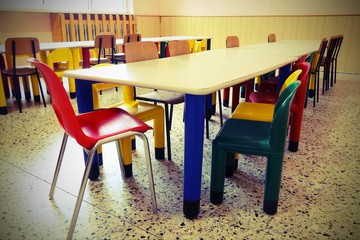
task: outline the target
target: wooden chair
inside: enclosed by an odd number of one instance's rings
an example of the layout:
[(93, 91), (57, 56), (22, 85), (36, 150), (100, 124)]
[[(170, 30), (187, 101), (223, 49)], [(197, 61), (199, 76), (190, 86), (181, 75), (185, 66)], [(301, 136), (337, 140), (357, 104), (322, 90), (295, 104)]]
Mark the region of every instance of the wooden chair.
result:
[(268, 36), (268, 40), (269, 44), (271, 42), (276, 42), (276, 37), (275, 33), (270, 33)]
[(141, 34), (135, 33), (131, 34), (128, 34), (124, 35), (122, 48), (122, 52), (121, 53), (117, 53), (115, 54), (115, 58), (116, 58), (118, 62), (126, 62), (125, 59), (125, 46), (127, 43), (134, 42), (141, 42), (142, 38), (141, 39)]
[[(154, 91), (140, 95), (135, 95), (135, 99), (138, 100), (147, 101), (157, 103), (161, 103), (165, 105), (166, 123), (167, 146), (168, 152), (168, 159), (171, 160), (171, 148), (170, 133), (171, 127), (172, 111), (173, 105), (185, 102), (184, 101), (184, 94), (160, 90), (154, 90)], [(134, 62), (150, 60), (159, 58), (158, 50), (156, 44), (152, 42), (131, 42), (125, 45), (125, 55), (126, 63), (130, 63)], [(170, 43), (169, 42), (171, 50), (168, 51), (171, 53), (184, 54), (189, 53), (189, 46), (187, 41), (176, 42)], [(170, 104), (170, 112), (168, 106)]]
[(11, 77), (13, 82), (15, 97), (18, 103), (18, 107), (20, 112), (22, 112), (21, 92), (19, 78), (21, 77), (23, 80), (23, 84), (25, 93), (25, 97), (28, 101), (30, 98), (30, 92), (27, 77), (31, 77), (32, 86), (35, 103), (40, 101), (39, 91), (39, 87), (44, 106), (46, 108), (46, 103), (41, 83), (40, 77), (36, 68), (29, 66), (17, 66), (17, 58), (24, 56), (30, 56), (35, 58), (37, 53), (40, 51), (38, 38), (26, 37), (22, 38), (10, 38), (6, 39), (5, 44), (5, 51), (7, 59), (7, 65), (8, 67), (2, 70), (2, 75), (4, 78)]

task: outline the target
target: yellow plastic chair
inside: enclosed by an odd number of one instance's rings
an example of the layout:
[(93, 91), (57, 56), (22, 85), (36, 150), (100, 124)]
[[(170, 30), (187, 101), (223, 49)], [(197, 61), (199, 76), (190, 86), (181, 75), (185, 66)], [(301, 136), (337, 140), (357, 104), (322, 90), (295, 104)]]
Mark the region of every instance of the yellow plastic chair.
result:
[[(240, 102), (234, 111), (231, 116), (231, 118), (250, 120), (266, 122), (271, 122), (273, 118), (273, 115), (275, 104), (264, 103), (248, 102)], [(302, 71), (301, 70), (297, 70), (290, 74), (282, 86), (282, 87), (279, 94), (279, 97), (285, 89), (293, 82), (297, 80)]]
[[(67, 70), (71, 70), (75, 69), (74, 59), (73, 56), (72, 51), (68, 48), (60, 48), (52, 51), (48, 54), (47, 59), (46, 61), (48, 66), (55, 72), (61, 82), (62, 82), (63, 76), (65, 71)], [(70, 98), (74, 98), (76, 97), (76, 93), (75, 80), (74, 78), (68, 78), (69, 90), (70, 94)], [(79, 65), (78, 63), (77, 66)]]
[[(160, 106), (152, 104), (134, 100), (134, 87), (125, 85), (115, 84), (121, 87), (123, 92), (123, 101), (119, 103), (112, 106), (106, 106), (109, 107), (116, 107), (125, 110), (140, 120), (145, 122), (153, 120), (154, 137), (155, 153), (155, 158), (159, 160), (159, 150), (164, 148), (164, 109)], [(122, 158), (124, 163), (125, 169), (125, 176), (132, 176), (132, 169), (131, 138), (121, 139)], [(98, 85), (104, 83), (92, 84), (92, 92), (93, 96), (98, 96)], [(99, 105), (98, 98), (93, 98), (94, 110), (98, 109)], [(95, 67), (111, 66), (113, 64), (107, 63), (92, 66)], [(101, 152), (101, 147), (98, 150), (99, 155)]]
[(197, 40), (196, 43), (196, 52), (200, 52), (208, 50), (207, 49), (207, 39), (203, 39), (201, 40)]
[(190, 53), (195, 53), (196, 51), (196, 41), (194, 40), (188, 40), (189, 43)]

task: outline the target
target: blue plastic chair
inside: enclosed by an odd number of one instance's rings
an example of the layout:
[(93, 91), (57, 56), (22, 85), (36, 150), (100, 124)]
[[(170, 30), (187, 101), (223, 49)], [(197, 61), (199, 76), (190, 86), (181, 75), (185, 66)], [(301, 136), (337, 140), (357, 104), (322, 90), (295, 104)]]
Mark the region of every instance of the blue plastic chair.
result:
[(296, 91), (302, 82), (297, 80), (289, 85), (279, 97), (276, 103), (274, 111), (273, 120), (271, 123), (267, 122), (238, 119), (228, 119), (212, 143), (212, 157), (211, 180), (211, 192), (210, 199), (213, 204), (220, 204), (223, 200), (225, 174), (228, 168), (233, 171), (235, 165), (233, 154), (236, 153), (263, 156), (268, 157), (266, 172), (263, 209), (265, 213), (272, 215), (276, 213), (278, 204), (283, 160), (284, 156), (286, 139), (290, 112), (290, 106)]

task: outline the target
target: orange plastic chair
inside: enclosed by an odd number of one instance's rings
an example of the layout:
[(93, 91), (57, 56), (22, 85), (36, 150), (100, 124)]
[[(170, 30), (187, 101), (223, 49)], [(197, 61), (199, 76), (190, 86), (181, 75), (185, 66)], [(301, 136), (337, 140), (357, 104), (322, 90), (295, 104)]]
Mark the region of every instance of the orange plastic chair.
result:
[(28, 66), (21, 67), (17, 66), (16, 59), (23, 56), (30, 56), (35, 58), (37, 53), (40, 51), (39, 42), (37, 38), (27, 37), (21, 38), (10, 38), (6, 39), (5, 44), (5, 50), (7, 61), (7, 68), (2, 70), (2, 75), (4, 78), (11, 77), (13, 81), (15, 96), (18, 103), (19, 112), (22, 112), (21, 93), (20, 86), (19, 77), (23, 78), (23, 82), (25, 93), (26, 99), (30, 99), (30, 92), (27, 77), (30, 76), (32, 84), (34, 98), (35, 102), (40, 102), (39, 91), (39, 87), (44, 106), (46, 108), (46, 103), (43, 92), (39, 75), (36, 68)]
[(63, 87), (54, 71), (48, 66), (33, 58), (28, 60), (38, 68), (44, 79), (48, 90), (52, 99), (52, 106), (60, 124), (65, 131), (53, 179), (49, 196), (51, 200), (53, 197), (66, 145), (69, 136), (75, 139), (77, 142), (88, 154), (86, 165), (72, 218), (68, 232), (67, 239), (72, 239), (78, 216), (83, 198), (94, 156), (98, 147), (109, 142), (116, 141), (118, 152), (120, 166), (124, 177), (124, 172), (118, 140), (134, 136), (138, 136), (143, 140), (149, 180), (152, 203), (152, 209), (155, 214), (157, 211), (157, 205), (152, 170), (148, 141), (145, 132), (152, 128), (130, 114), (123, 110), (118, 108), (111, 108), (103, 109), (82, 114), (76, 115)]
[[(71, 49), (67, 48), (60, 48), (52, 51), (48, 54), (47, 59), (47, 65), (54, 70), (60, 81), (62, 82), (63, 74), (64, 76), (64, 71), (68, 70), (72, 70), (75, 69), (75, 65), (73, 55)], [(75, 79), (73, 78), (68, 78), (69, 90), (70, 94), (70, 98), (75, 98), (76, 96)], [(77, 62), (77, 66), (79, 65)]]

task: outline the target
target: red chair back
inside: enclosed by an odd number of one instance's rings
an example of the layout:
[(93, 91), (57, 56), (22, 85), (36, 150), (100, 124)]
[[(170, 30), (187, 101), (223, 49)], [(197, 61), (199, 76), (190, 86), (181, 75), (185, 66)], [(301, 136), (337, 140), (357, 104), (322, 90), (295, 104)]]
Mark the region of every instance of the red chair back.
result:
[(311, 66), (310, 63), (306, 62), (301, 62), (294, 65), (293, 69), (296, 70), (300, 69), (302, 71), (298, 78), (301, 82), (301, 84), (299, 88), (297, 90), (293, 101), (297, 106), (299, 109), (303, 109), (305, 104), (306, 97), (307, 91), (308, 82), (308, 78), (310, 71)]
[(27, 61), (31, 63), (38, 69), (45, 81), (48, 90), (52, 100), (52, 106), (54, 110), (58, 120), (60, 124), (68, 135), (76, 139), (81, 146), (88, 146), (89, 144), (88, 138), (83, 132), (81, 128), (73, 108), (70, 102), (66, 92), (61, 82), (55, 73), (50, 67), (45, 64), (34, 58), (31, 58)]

